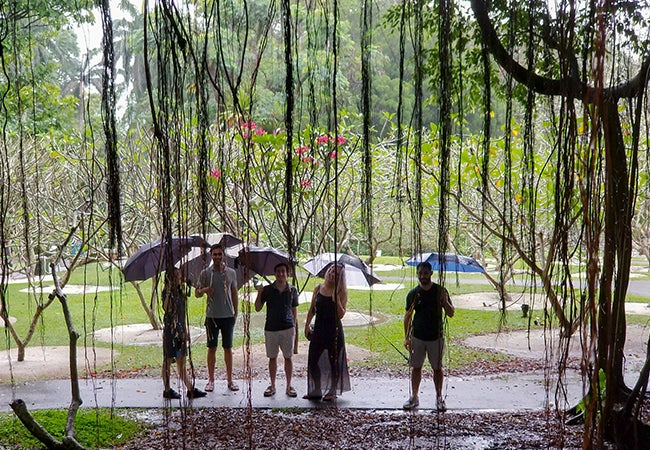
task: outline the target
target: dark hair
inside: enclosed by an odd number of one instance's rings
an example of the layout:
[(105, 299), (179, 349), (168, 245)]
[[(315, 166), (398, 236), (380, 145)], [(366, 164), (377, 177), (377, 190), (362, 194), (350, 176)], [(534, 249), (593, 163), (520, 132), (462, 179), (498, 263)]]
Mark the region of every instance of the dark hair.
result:
[(274, 272), (277, 271), (278, 268), (283, 266), (284, 267), (285, 267), (288, 274), (290, 272), (290, 268), (288, 264), (284, 262), (280, 262), (274, 266)]
[(416, 270), (418, 271), (421, 269), (427, 269), (430, 271), (432, 271), (432, 267), (429, 261), (424, 261), (422, 262), (421, 262), (417, 265)]
[(224, 248), (222, 244), (218, 243), (217, 244), (213, 244), (210, 248), (210, 252), (211, 254), (213, 250), (218, 249), (222, 249), (220, 250), (224, 251)]

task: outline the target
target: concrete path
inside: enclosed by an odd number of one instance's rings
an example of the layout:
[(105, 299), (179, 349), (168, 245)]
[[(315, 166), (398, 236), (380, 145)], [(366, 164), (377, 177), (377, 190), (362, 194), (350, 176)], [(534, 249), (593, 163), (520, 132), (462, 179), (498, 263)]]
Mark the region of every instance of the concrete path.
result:
[[(374, 378), (352, 378), (352, 391), (343, 393), (335, 402), (310, 401), (302, 398), (306, 391), (306, 380), (302, 378), (295, 379), (294, 385), (298, 393), (298, 398), (289, 398), (284, 391), (284, 381), (281, 376), (278, 380), (276, 396), (266, 398), (262, 395), (268, 383), (266, 379), (254, 380), (249, 385), (238, 379), (240, 391), (232, 392), (227, 389), (225, 381), (217, 381), (214, 392), (208, 393), (207, 397), (193, 400), (192, 407), (269, 408), (306, 408), (333, 407), (363, 409), (400, 410), (410, 394), (410, 384), (407, 378), (400, 379)], [(542, 410), (548, 405), (555, 406), (554, 384), (547, 397), (543, 372), (520, 374), (503, 374), (491, 376), (447, 377), (444, 391), (449, 411), (503, 411)], [(166, 406), (162, 395), (162, 380), (152, 378), (111, 380), (103, 379), (80, 381), (81, 394), (85, 407), (154, 408)], [(0, 412), (10, 411), (9, 403), (16, 399), (22, 399), (30, 409), (64, 408), (69, 407), (71, 386), (69, 380), (49, 380), (0, 385)], [(420, 395), (420, 410), (430, 410), (435, 408), (435, 392), (430, 374), (423, 380)], [(560, 407), (572, 406), (582, 395), (582, 386), (576, 374), (570, 374), (567, 384), (569, 392), (566, 401), (560, 401)], [(171, 401), (172, 406), (186, 405), (187, 399)], [(204, 389), (205, 380), (197, 381), (197, 387)]]

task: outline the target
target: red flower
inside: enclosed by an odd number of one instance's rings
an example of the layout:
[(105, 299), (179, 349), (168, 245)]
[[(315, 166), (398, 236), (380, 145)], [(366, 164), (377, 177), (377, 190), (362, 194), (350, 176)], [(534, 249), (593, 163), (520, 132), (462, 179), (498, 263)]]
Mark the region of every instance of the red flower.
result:
[(301, 146), (296, 149), (296, 154), (301, 155), (309, 151), (309, 147), (307, 146)]
[(327, 144), (329, 141), (329, 137), (326, 135), (321, 135), (323, 136), (318, 136), (316, 139), (316, 143), (323, 145), (323, 144)]
[(338, 136), (337, 139), (337, 144), (339, 145), (343, 145), (347, 142), (345, 137), (343, 136)]
[(313, 158), (314, 157), (309, 156), (307, 157), (302, 157), (301, 160), (304, 163), (310, 163), (314, 161)]
[(213, 169), (210, 174), (209, 176), (215, 179), (219, 179), (222, 173), (219, 169)]
[(300, 185), (303, 187), (311, 187), (312, 183), (308, 180), (304, 180), (304, 179), (300, 181)]
[(333, 151), (329, 154), (330, 158), (336, 158), (338, 156), (337, 153), (338, 152)]

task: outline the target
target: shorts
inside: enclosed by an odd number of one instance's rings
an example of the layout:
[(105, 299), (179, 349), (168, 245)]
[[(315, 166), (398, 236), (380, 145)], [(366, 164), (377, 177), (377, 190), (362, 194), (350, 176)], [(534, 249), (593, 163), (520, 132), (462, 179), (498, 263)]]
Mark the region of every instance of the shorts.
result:
[(177, 358), (185, 356), (187, 353), (187, 346), (184, 329), (182, 325), (175, 327), (173, 323), (168, 325), (164, 325), (163, 332), (163, 354), (165, 358)]
[(420, 369), (424, 364), (425, 358), (427, 356), (433, 370), (440, 370), (442, 367), (442, 355), (443, 357), (445, 347), (444, 338), (440, 338), (432, 341), (426, 341), (413, 337), (411, 339), (411, 345), (409, 365), (413, 368)]
[(265, 339), (266, 353), (267, 357), (272, 359), (277, 358), (280, 348), (285, 359), (290, 359), (293, 355), (295, 331), (294, 327), (283, 330), (275, 331), (265, 331)]
[(206, 318), (205, 322), (207, 342), (207, 348), (214, 348), (218, 346), (218, 341), (219, 331), (221, 331), (222, 341), (222, 348), (226, 349), (230, 349), (232, 348), (235, 319), (234, 317), (230, 317), (226, 318)]

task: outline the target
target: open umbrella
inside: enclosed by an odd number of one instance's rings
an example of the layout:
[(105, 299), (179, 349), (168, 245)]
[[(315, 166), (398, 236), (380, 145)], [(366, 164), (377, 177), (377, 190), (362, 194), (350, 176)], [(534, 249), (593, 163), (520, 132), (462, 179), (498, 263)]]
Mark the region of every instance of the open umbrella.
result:
[(192, 248), (190, 252), (183, 256), (177, 265), (183, 273), (186, 279), (191, 285), (196, 286), (198, 282), (200, 274), (204, 269), (212, 265), (209, 247), (214, 244), (221, 244), (224, 248), (224, 260), (227, 266), (235, 269), (237, 273), (238, 288), (247, 282), (250, 278), (245, 276), (243, 268), (238, 268), (235, 261), (239, 250), (243, 245), (243, 241), (232, 234), (226, 233), (213, 233), (206, 235), (206, 243), (205, 247), (197, 248)]
[(183, 237), (173, 237), (169, 240), (161, 238), (149, 243), (143, 245), (134, 253), (128, 258), (122, 269), (125, 281), (129, 281), (144, 280), (152, 277), (166, 270), (167, 266), (167, 256), (171, 257), (171, 263), (175, 264), (191, 251), (195, 247), (205, 247), (206, 241), (199, 236), (185, 236)]
[(348, 286), (371, 286), (377, 283), (381, 283), (381, 280), (372, 274), (372, 270), (358, 257), (340, 253), (335, 253), (327, 252), (314, 256), (302, 266), (312, 275), (323, 278), (328, 268), (336, 262), (343, 263), (346, 277), (346, 282)]
[(416, 266), (421, 262), (427, 261), (431, 264), (432, 270), (437, 271), (446, 270), (444, 271), (485, 273), (485, 270), (478, 261), (471, 257), (448, 253), (442, 254), (435, 252), (430, 253), (421, 253), (415, 255), (406, 261), (406, 265)]
[(273, 275), (275, 266), (281, 263), (286, 264), (291, 270), (295, 266), (288, 254), (272, 247), (260, 247), (248, 245), (240, 249), (236, 263), (259, 275), (264, 276)]

